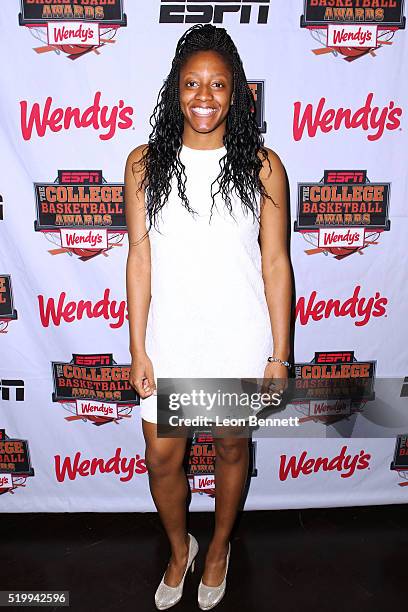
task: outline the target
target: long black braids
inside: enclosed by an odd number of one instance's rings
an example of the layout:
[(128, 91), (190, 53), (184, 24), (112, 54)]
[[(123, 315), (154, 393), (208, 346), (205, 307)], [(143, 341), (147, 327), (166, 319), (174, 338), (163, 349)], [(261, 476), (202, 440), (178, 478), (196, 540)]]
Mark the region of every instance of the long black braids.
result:
[[(233, 76), (233, 102), (227, 116), (225, 135), (223, 139), (226, 153), (220, 160), (220, 173), (211, 186), (212, 205), (211, 212), (215, 202), (214, 197), (220, 192), (227, 209), (232, 213), (230, 192), (233, 188), (241, 200), (243, 206), (259, 219), (254, 203), (258, 194), (274, 202), (266, 191), (259, 176), (263, 163), (258, 154), (271, 166), (261, 133), (256, 121), (254, 96), (247, 82), (241, 58), (233, 41), (224, 28), (219, 28), (209, 24), (196, 24), (186, 31), (178, 41), (171, 69), (158, 94), (157, 102), (149, 121), (153, 129), (141, 159), (143, 170), (143, 177), (138, 190), (145, 188), (145, 198), (147, 215), (149, 220), (149, 231), (152, 225), (156, 226), (158, 214), (168, 200), (170, 193), (172, 176), (176, 177), (178, 193), (183, 204), (190, 213), (196, 213), (191, 207), (186, 194), (186, 180), (185, 167), (179, 156), (182, 144), (182, 137), (184, 126), (184, 116), (180, 108), (179, 93), (179, 81), (180, 69), (189, 56), (198, 51), (212, 50), (218, 52), (227, 63)], [(214, 193), (213, 187), (218, 184), (218, 190)]]

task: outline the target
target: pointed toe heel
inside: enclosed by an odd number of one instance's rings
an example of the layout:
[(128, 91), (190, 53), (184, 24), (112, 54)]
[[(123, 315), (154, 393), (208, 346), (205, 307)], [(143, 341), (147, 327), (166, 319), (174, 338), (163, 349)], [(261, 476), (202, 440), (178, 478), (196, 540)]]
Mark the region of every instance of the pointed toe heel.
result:
[(229, 563), (231, 546), (229, 542), (228, 552), (226, 559), (226, 568), (224, 578), (220, 585), (216, 586), (209, 586), (204, 584), (201, 579), (198, 589), (198, 604), (201, 610), (209, 610), (216, 606), (220, 602), (224, 596), (226, 589), (226, 581)]
[(198, 552), (198, 543), (192, 534), (189, 533), (189, 550), (187, 564), (182, 578), (180, 582), (177, 586), (173, 587), (166, 585), (164, 581), (165, 571), (155, 594), (155, 605), (158, 610), (165, 610), (175, 605), (182, 598), (185, 577), (189, 569), (190, 569), (193, 574), (195, 565), (195, 558)]

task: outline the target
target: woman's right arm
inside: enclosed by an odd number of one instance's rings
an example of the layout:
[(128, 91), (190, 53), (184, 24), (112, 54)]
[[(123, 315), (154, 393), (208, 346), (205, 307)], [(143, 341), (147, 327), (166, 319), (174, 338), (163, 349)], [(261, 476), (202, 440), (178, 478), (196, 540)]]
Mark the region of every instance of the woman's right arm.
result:
[(143, 175), (141, 159), (143, 151), (146, 145), (140, 145), (128, 155), (125, 168), (125, 211), (129, 246), (126, 269), (126, 286), (129, 326), (129, 350), (132, 358), (132, 362), (129, 382), (142, 398), (151, 395), (155, 389), (155, 383), (152, 363), (146, 353), (145, 344), (146, 329), (151, 296), (151, 269), (150, 242), (146, 225), (144, 189), (138, 191)]

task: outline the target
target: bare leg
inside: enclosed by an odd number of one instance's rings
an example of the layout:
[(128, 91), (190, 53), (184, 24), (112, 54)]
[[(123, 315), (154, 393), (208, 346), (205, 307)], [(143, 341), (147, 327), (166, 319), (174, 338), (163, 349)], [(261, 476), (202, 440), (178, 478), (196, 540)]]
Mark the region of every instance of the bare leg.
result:
[(229, 538), (234, 523), (245, 485), (248, 473), (249, 457), (248, 438), (229, 437), (225, 438), (214, 439), (216, 449), (215, 472), (215, 530), (207, 552), (202, 580), (205, 585), (212, 586), (217, 586), (222, 582), (225, 572)]
[(172, 553), (165, 575), (165, 583), (169, 586), (177, 586), (182, 578), (187, 562), (189, 540), (186, 529), (186, 500), (188, 492), (188, 484), (187, 477), (182, 465), (186, 446), (186, 438), (157, 438), (157, 425), (142, 419), (143, 432), (146, 444), (145, 456), (151, 494), (163, 525), (169, 539)]

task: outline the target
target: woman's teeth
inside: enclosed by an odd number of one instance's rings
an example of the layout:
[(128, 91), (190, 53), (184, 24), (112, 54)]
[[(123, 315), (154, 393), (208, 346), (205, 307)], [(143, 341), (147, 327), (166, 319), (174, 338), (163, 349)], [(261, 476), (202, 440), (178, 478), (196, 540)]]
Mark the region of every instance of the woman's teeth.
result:
[(216, 111), (217, 110), (213, 108), (193, 107), (192, 110), (193, 112), (202, 116), (209, 116), (215, 113)]

